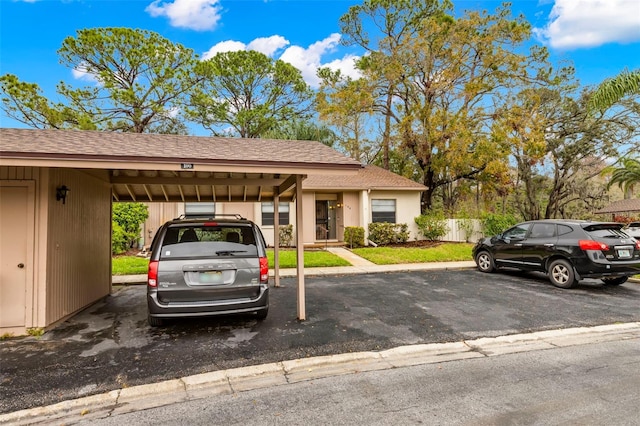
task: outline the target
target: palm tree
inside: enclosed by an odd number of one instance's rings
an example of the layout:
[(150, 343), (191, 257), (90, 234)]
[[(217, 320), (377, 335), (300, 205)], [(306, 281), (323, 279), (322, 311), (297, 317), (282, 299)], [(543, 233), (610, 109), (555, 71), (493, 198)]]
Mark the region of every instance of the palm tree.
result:
[(640, 96), (640, 69), (629, 71), (625, 69), (618, 75), (612, 78), (607, 79), (600, 84), (595, 91), (592, 96), (589, 103), (589, 108), (592, 110), (604, 111), (620, 100), (625, 96), (635, 94)]
[(626, 194), (633, 190), (634, 184), (640, 184), (640, 160), (632, 158), (621, 158), (621, 166), (617, 167), (612, 166), (607, 170), (611, 171), (611, 179), (607, 187), (617, 184)]

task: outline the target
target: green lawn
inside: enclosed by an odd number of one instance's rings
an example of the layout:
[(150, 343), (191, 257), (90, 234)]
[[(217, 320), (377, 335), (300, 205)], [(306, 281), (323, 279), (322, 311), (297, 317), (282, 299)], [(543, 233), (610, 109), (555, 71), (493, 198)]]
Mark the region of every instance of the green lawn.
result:
[(472, 250), (473, 244), (461, 243), (444, 243), (437, 246), (428, 248), (379, 247), (372, 247), (358, 248), (351, 250), (357, 255), (379, 265), (413, 263), (452, 261), (461, 261), (472, 260)]
[[(148, 259), (135, 256), (118, 256), (113, 258), (112, 263), (112, 271), (113, 275), (125, 275), (146, 274), (148, 266)], [(331, 253), (323, 251), (314, 251), (304, 251), (304, 261), (305, 267), (321, 267), (344, 266), (350, 266), (349, 262)], [(280, 249), (280, 268), (295, 268), (297, 264), (296, 251), (288, 249)], [(273, 249), (267, 251), (270, 269), (274, 267), (273, 254)]]
[[(334, 254), (329, 252), (318, 250), (314, 250), (310, 251), (304, 251), (304, 267), (322, 267), (345, 266), (352, 266), (349, 262)], [(289, 249), (281, 249), (279, 253), (280, 267), (283, 268), (295, 268), (297, 264), (296, 251)], [(273, 249), (268, 249), (267, 254), (270, 268), (274, 268)]]
[(148, 271), (148, 265), (149, 261), (147, 258), (135, 256), (118, 256), (112, 258), (112, 271), (113, 275), (129, 275), (146, 274)]

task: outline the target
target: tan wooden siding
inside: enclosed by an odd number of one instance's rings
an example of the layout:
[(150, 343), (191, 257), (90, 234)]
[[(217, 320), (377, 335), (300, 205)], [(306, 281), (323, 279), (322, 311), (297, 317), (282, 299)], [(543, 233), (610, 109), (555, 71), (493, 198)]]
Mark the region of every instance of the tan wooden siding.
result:
[[(41, 197), (46, 197), (49, 206), (48, 217), (46, 289), (46, 325), (49, 325), (77, 311), (110, 293), (111, 283), (111, 192), (106, 173), (104, 179), (75, 170), (51, 168), (48, 183)], [(65, 185), (71, 189), (64, 204), (56, 199), (56, 186)]]
[(144, 203), (148, 208), (149, 216), (143, 225), (144, 243), (145, 246), (150, 246), (153, 238), (158, 228), (167, 221), (178, 217), (184, 212), (183, 203)]
[(31, 167), (21, 167), (7, 166), (5, 167), (0, 167), (0, 180), (31, 180), (36, 178), (38, 174), (35, 168)]

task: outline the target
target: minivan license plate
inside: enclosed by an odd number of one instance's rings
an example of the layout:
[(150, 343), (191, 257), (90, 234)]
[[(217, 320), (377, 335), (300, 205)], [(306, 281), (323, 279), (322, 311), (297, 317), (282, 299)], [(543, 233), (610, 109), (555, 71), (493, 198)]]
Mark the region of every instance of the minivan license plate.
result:
[(617, 251), (619, 259), (620, 258), (631, 258), (631, 251), (628, 249), (620, 249)]
[(203, 283), (209, 283), (214, 284), (223, 282), (222, 281), (222, 272), (220, 271), (207, 271), (205, 272), (201, 272), (200, 275), (200, 282)]

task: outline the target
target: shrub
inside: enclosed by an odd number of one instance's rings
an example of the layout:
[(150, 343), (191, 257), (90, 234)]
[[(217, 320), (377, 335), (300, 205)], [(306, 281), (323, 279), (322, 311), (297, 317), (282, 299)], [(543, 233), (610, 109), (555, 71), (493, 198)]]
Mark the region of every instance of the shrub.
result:
[(112, 220), (112, 254), (117, 255), (125, 252), (129, 247), (129, 241), (124, 231), (120, 225), (116, 222)]
[(446, 220), (443, 214), (441, 213), (432, 212), (432, 213), (420, 215), (414, 219), (420, 233), (422, 235), (429, 241), (434, 241), (446, 235), (449, 230)]
[(345, 227), (344, 236), (344, 241), (349, 244), (350, 248), (357, 247), (364, 247), (364, 237), (365, 231), (363, 227)]
[(501, 233), (510, 227), (518, 223), (518, 220), (514, 216), (510, 215), (501, 215), (493, 213), (487, 213), (489, 214), (484, 214), (481, 218), (482, 233), (486, 236), (491, 236), (496, 235)]
[(383, 222), (380, 223), (370, 223), (368, 227), (369, 235), (369, 240), (370, 240), (379, 245), (386, 245), (399, 242), (407, 242), (409, 235), (407, 224), (398, 224)]
[(279, 242), (280, 246), (290, 247), (293, 240), (293, 227), (292, 223), (287, 225), (283, 225), (279, 226)]
[(139, 237), (141, 224), (147, 219), (149, 215), (147, 206), (141, 203), (121, 202), (123, 203), (114, 203), (113, 206), (112, 220), (120, 226), (128, 244), (127, 248), (132, 247)]

